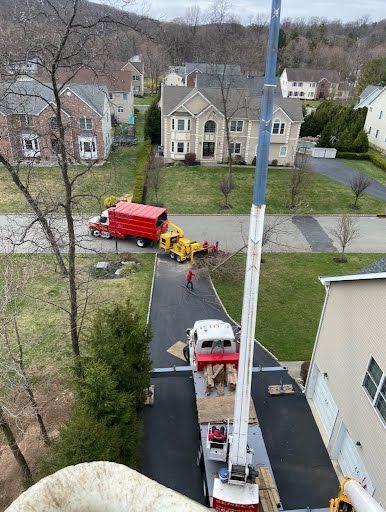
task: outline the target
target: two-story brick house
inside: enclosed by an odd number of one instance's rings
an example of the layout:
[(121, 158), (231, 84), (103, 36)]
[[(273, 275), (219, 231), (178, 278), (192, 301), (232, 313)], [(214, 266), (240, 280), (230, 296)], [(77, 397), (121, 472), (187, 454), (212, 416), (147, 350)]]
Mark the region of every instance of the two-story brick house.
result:
[[(0, 82), (0, 152), (9, 160), (13, 162), (34, 161), (53, 162), (57, 161), (58, 141), (57, 123), (53, 107), (55, 105), (53, 93), (48, 84), (41, 84), (35, 81), (25, 81), (21, 82)], [(109, 153), (112, 139), (111, 116), (107, 89), (99, 85), (68, 84), (60, 91), (62, 116), (64, 120), (66, 147), (72, 161), (77, 162), (85, 160), (104, 160)]]
[[(166, 161), (184, 160), (186, 153), (195, 153), (198, 161), (205, 162), (211, 161), (221, 163), (228, 159), (228, 151), (224, 113), (224, 105), (220, 88), (216, 87), (196, 87), (163, 86), (161, 90), (161, 138)], [(258, 141), (259, 109), (263, 82), (254, 80), (256, 88), (248, 87), (238, 78), (238, 87), (230, 89), (227, 95), (227, 110), (230, 121), (229, 126), (231, 149), (233, 156), (238, 155), (250, 165), (256, 153)], [(271, 142), (269, 156), (269, 162), (276, 160), (279, 165), (293, 166), (300, 129), (303, 119), (301, 101), (282, 98), (280, 94), (276, 97), (273, 117)]]
[(127, 123), (129, 118), (134, 115), (134, 99), (132, 89), (131, 71), (125, 70), (118, 70), (102, 71), (91, 69), (86, 67), (82, 67), (75, 72), (66, 70), (59, 69), (57, 75), (58, 81), (62, 83), (67, 82), (82, 84), (99, 85), (105, 86), (108, 91), (108, 97), (110, 105), (111, 114), (116, 122), (121, 123)]

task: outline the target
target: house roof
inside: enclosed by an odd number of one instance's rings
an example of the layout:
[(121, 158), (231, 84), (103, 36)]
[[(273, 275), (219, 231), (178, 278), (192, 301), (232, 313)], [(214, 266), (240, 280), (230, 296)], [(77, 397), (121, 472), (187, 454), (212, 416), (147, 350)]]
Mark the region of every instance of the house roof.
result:
[[(238, 89), (247, 89), (250, 95), (256, 95), (261, 96), (264, 84), (264, 77), (262, 76), (249, 77), (242, 75), (228, 75), (221, 79), (222, 83), (229, 84), (230, 87)], [(214, 74), (201, 73), (197, 75), (197, 87), (219, 87), (219, 81), (218, 76)], [(281, 96), (281, 86), (280, 79), (277, 77), (277, 82), (276, 94)]]
[[(182, 103), (190, 98), (197, 92), (201, 93), (211, 104), (222, 113), (223, 107), (221, 89), (213, 87), (196, 87), (164, 86), (162, 94), (162, 107), (163, 115), (169, 115)], [(228, 98), (228, 111), (234, 113), (233, 117), (257, 120), (259, 117), (260, 99), (260, 95), (250, 93), (249, 89), (245, 88), (238, 89), (231, 88)], [(283, 98), (278, 94), (275, 99), (275, 108), (280, 107), (293, 121), (301, 122), (303, 119), (301, 101), (293, 98)]]
[[(0, 82), (0, 112), (7, 115), (14, 114), (24, 114), (37, 115), (50, 103), (54, 102), (54, 97), (53, 92), (49, 84), (41, 83), (31, 79), (31, 81), (9, 82)], [(103, 116), (107, 89), (104, 85), (84, 84), (71, 84), (65, 86), (64, 90), (69, 89), (99, 114)]]
[(382, 87), (373, 85), (368, 85), (362, 92), (360, 95), (360, 98), (361, 100), (368, 97), (368, 96), (376, 90), (382, 89), (380, 88)]
[(95, 71), (89, 68), (81, 67), (74, 76), (74, 71), (66, 70), (59, 70), (57, 74), (58, 81), (63, 83), (69, 81), (72, 83), (99, 85), (105, 85), (109, 92), (131, 92), (131, 73), (126, 70), (113, 70), (109, 72), (101, 71)]
[(318, 69), (296, 68), (286, 68), (287, 78), (290, 82), (291, 81), (318, 82), (324, 78), (333, 83), (338, 83), (340, 80), (339, 73), (334, 70)]
[(363, 269), (357, 274), (348, 275), (332, 277), (320, 277), (320, 280), (324, 286), (328, 285), (332, 282), (349, 281), (365, 280), (376, 279), (386, 279), (386, 257), (382, 257)]
[(363, 96), (362, 92), (361, 98), (357, 105), (355, 105), (354, 109), (360, 109), (358, 108), (368, 107), (385, 89), (386, 91), (386, 87), (376, 86), (371, 86), (373, 87), (371, 91), (366, 95), (368, 96)]
[(186, 62), (185, 65), (186, 74), (189, 75), (192, 71), (196, 70), (196, 69), (202, 73), (213, 74), (240, 75), (241, 75), (241, 70), (240, 65), (236, 64), (214, 64), (206, 63), (190, 62)]
[(128, 68), (126, 67), (131, 67), (138, 71), (138, 73), (143, 74), (144, 71), (143, 62), (139, 62), (135, 61), (136, 62), (129, 61), (123, 65), (121, 69), (122, 70), (124, 70)]

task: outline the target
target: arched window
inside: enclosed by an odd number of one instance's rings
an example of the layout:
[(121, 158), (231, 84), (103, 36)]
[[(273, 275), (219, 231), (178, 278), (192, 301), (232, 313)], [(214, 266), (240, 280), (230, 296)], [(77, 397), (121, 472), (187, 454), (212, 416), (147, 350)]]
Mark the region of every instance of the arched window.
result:
[(215, 133), (216, 129), (216, 123), (212, 120), (208, 120), (205, 124), (204, 128), (204, 132), (209, 133)]
[(282, 123), (280, 119), (279, 118), (275, 118), (273, 122), (272, 131), (273, 134), (283, 134), (285, 130), (285, 123)]

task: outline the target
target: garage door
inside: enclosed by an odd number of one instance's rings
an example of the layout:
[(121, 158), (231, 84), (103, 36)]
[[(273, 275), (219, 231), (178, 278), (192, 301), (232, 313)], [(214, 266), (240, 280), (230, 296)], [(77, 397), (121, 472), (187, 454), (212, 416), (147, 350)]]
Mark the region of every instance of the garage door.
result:
[(329, 390), (325, 379), (317, 369), (317, 375), (313, 399), (316, 408), (320, 417), (322, 423), (329, 438), (330, 438), (338, 412), (338, 409)]
[(346, 430), (344, 435), (338, 457), (338, 461), (341, 468), (342, 472), (345, 477), (353, 477), (363, 484), (371, 495), (374, 493), (374, 488), (362, 461), (355, 444), (349, 435)]

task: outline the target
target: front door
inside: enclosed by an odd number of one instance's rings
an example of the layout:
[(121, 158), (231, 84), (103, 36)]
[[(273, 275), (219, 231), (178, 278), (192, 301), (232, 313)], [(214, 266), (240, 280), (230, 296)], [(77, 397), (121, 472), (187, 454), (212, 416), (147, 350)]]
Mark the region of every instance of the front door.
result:
[(80, 157), (83, 159), (96, 159), (97, 155), (97, 153), (96, 142), (94, 138), (90, 137), (82, 137), (80, 138), (79, 139), (79, 143)]
[(215, 143), (213, 142), (204, 142), (203, 145), (203, 157), (205, 158), (209, 158), (214, 157), (215, 149)]

